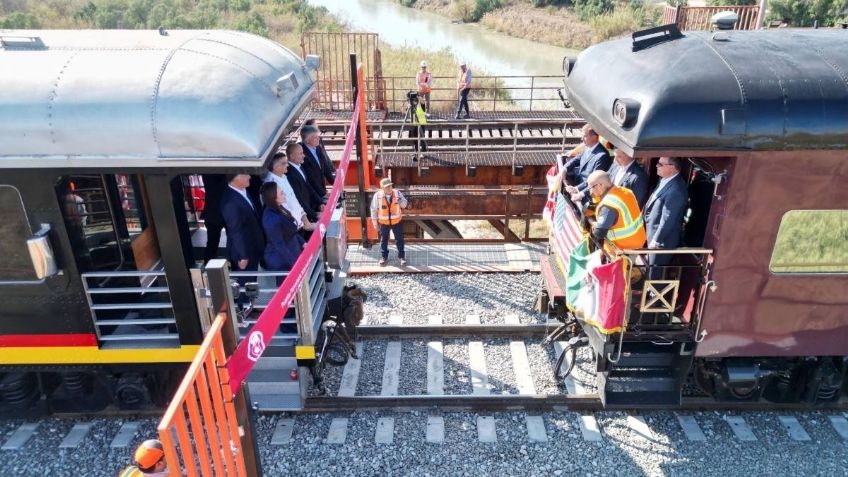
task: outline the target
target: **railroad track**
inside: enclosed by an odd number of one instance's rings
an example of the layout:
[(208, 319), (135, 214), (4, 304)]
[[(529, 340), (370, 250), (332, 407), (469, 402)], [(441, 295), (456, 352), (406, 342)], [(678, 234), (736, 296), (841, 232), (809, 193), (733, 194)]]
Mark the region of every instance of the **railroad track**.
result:
[[(779, 404), (764, 402), (718, 402), (710, 398), (695, 396), (685, 396), (680, 406), (654, 405), (633, 405), (605, 408), (595, 390), (591, 367), (586, 354), (582, 355), (574, 373), (560, 386), (551, 386), (554, 361), (563, 344), (557, 343), (541, 358), (527, 352), (532, 346), (537, 353), (542, 339), (557, 326), (556, 322), (520, 324), (517, 316), (506, 316), (502, 324), (481, 324), (477, 316), (467, 316), (465, 324), (443, 324), (440, 315), (429, 316), (429, 324), (403, 325), (401, 317), (394, 315), (388, 324), (359, 326), (359, 335), (364, 340), (356, 345), (360, 360), (350, 359), (342, 371), (342, 375), (329, 378), (337, 387), (328, 390), (328, 395), (312, 395), (306, 399), (304, 412), (322, 412), (427, 409), (501, 412), (518, 410), (531, 411), (673, 410), (682, 411), (723, 410), (767, 411), (782, 410), (810, 410), (811, 406), (804, 404)], [(496, 373), (501, 380), (511, 372), (512, 382), (490, 383), (489, 367), (500, 358), (486, 356), (486, 348), (505, 347), (508, 341), (509, 363), (500, 362), (500, 368)], [(362, 387), (359, 383), (363, 367), (383, 370), (378, 393), (375, 386)], [(445, 354), (448, 342), (453, 347), (467, 347), (467, 361), (451, 364), (452, 371), (446, 373), (446, 361), (455, 359)], [(410, 383), (410, 376), (401, 377), (401, 367), (411, 361), (421, 369), (410, 371), (422, 384)], [(426, 392), (399, 393), (401, 379), (406, 379), (406, 387)], [(848, 410), (848, 401), (842, 401), (827, 407), (832, 410)], [(462, 384), (446, 383), (446, 379), (458, 379)], [(421, 349), (426, 341), (426, 361)], [(405, 348), (407, 354), (418, 355), (408, 359), (404, 354)], [(365, 364), (369, 359), (379, 362)]]

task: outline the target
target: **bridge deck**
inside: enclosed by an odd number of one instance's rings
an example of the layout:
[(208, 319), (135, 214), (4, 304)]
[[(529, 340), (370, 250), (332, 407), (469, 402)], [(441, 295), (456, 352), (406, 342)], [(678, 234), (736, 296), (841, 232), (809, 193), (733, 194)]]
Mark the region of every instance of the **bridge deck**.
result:
[(401, 268), (398, 262), (395, 244), (390, 244), (389, 260), (386, 266), (379, 266), (378, 261), (380, 257), (379, 243), (375, 243), (369, 250), (358, 244), (350, 244), (347, 257), (351, 263), (351, 274), (395, 273), (481, 272), (518, 272), (539, 270), (540, 255), (545, 252), (546, 245), (542, 243), (496, 243), (492, 244), (448, 243), (435, 244), (429, 243), (414, 243), (405, 245), (408, 264)]
[[(574, 110), (557, 110), (523, 111), (472, 111), (472, 119), (466, 121), (495, 121), (504, 120), (511, 121), (520, 120), (577, 121), (582, 119)], [(352, 117), (352, 111), (310, 111), (303, 119), (314, 119), (323, 123), (345, 123), (350, 121)], [(404, 118), (404, 112), (368, 111), (366, 115), (368, 123), (381, 122), (402, 122)], [(454, 112), (433, 112), (428, 121), (454, 121)]]

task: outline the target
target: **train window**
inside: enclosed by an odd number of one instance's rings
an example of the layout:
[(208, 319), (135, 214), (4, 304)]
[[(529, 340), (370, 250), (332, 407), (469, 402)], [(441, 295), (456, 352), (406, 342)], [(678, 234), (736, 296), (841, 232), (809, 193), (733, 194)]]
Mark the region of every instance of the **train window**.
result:
[(141, 180), (138, 176), (117, 174), (113, 175), (77, 175), (61, 177), (57, 189), (57, 195), (62, 208), (63, 216), (78, 267), (82, 272), (127, 269), (149, 270), (159, 261), (159, 253), (153, 228), (148, 227), (149, 218), (145, 207)]
[(31, 238), (31, 228), (20, 193), (16, 187), (8, 185), (0, 185), (0, 208), (3, 212), (3, 220), (0, 220), (0, 243), (4, 243), (4, 253), (0, 265), (0, 281), (36, 280), (35, 271), (27, 247), (26, 240)]
[(778, 232), (769, 268), (772, 273), (848, 273), (848, 247), (845, 247), (845, 242), (848, 237), (848, 210), (792, 210), (783, 215)]

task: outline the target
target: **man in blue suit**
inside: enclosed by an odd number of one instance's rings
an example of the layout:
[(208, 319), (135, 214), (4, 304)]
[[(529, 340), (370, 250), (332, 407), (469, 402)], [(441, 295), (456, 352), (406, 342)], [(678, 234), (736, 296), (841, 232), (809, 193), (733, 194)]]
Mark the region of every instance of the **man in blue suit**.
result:
[(335, 169), (325, 150), (321, 145), (320, 131), (314, 126), (304, 126), (301, 130), (302, 146), (304, 154), (304, 158), (303, 167), (309, 183), (315, 191), (321, 197), (322, 201), (326, 201), (327, 192), (326, 191), (325, 181), (331, 185), (335, 182)]
[[(683, 223), (688, 201), (688, 186), (686, 180), (680, 175), (681, 169), (681, 162), (678, 158), (661, 157), (656, 164), (657, 173), (661, 180), (646, 202), (643, 213), (646, 229), (648, 248), (655, 249), (676, 249), (680, 244)], [(660, 266), (667, 265), (670, 261), (672, 256), (668, 254), (650, 254), (649, 259), (649, 266)], [(653, 280), (663, 275), (659, 270), (653, 269), (650, 275)]]
[[(640, 209), (644, 209), (645, 203), (648, 197), (648, 176), (640, 164), (621, 150), (616, 148), (614, 156), (614, 162), (608, 171), (608, 175), (613, 185), (630, 189), (634, 194)], [(571, 195), (571, 199), (575, 202), (578, 202), (582, 200), (587, 201), (591, 198), (588, 189)]]
[[(246, 174), (235, 174), (228, 177), (228, 186), (223, 193), (220, 207), (227, 233), (227, 257), (235, 271), (254, 271), (258, 269), (259, 262), (264, 252), (265, 243), (263, 230), (261, 226), (258, 206), (251, 200), (247, 192), (250, 181), (250, 176)], [(243, 279), (239, 282), (253, 281)]]
[(585, 191), (587, 187), (587, 180), (589, 175), (596, 170), (601, 170), (608, 171), (612, 163), (612, 160), (607, 150), (599, 141), (599, 136), (590, 124), (585, 124), (582, 129), (582, 140), (583, 148), (580, 154), (566, 162), (564, 166), (565, 172), (565, 178), (574, 185), (567, 186), (565, 189), (569, 194), (573, 194)]

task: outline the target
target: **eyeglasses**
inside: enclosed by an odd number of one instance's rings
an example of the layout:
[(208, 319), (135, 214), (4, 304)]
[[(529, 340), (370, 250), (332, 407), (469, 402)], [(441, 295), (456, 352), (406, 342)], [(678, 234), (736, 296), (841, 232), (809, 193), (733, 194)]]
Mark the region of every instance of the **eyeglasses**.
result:
[(659, 162), (656, 164), (658, 168), (659, 167), (668, 166), (672, 164), (670, 163), (663, 163)]
[(588, 188), (590, 190), (594, 189), (595, 187), (603, 185), (601, 183), (597, 183), (593, 185), (589, 185)]

